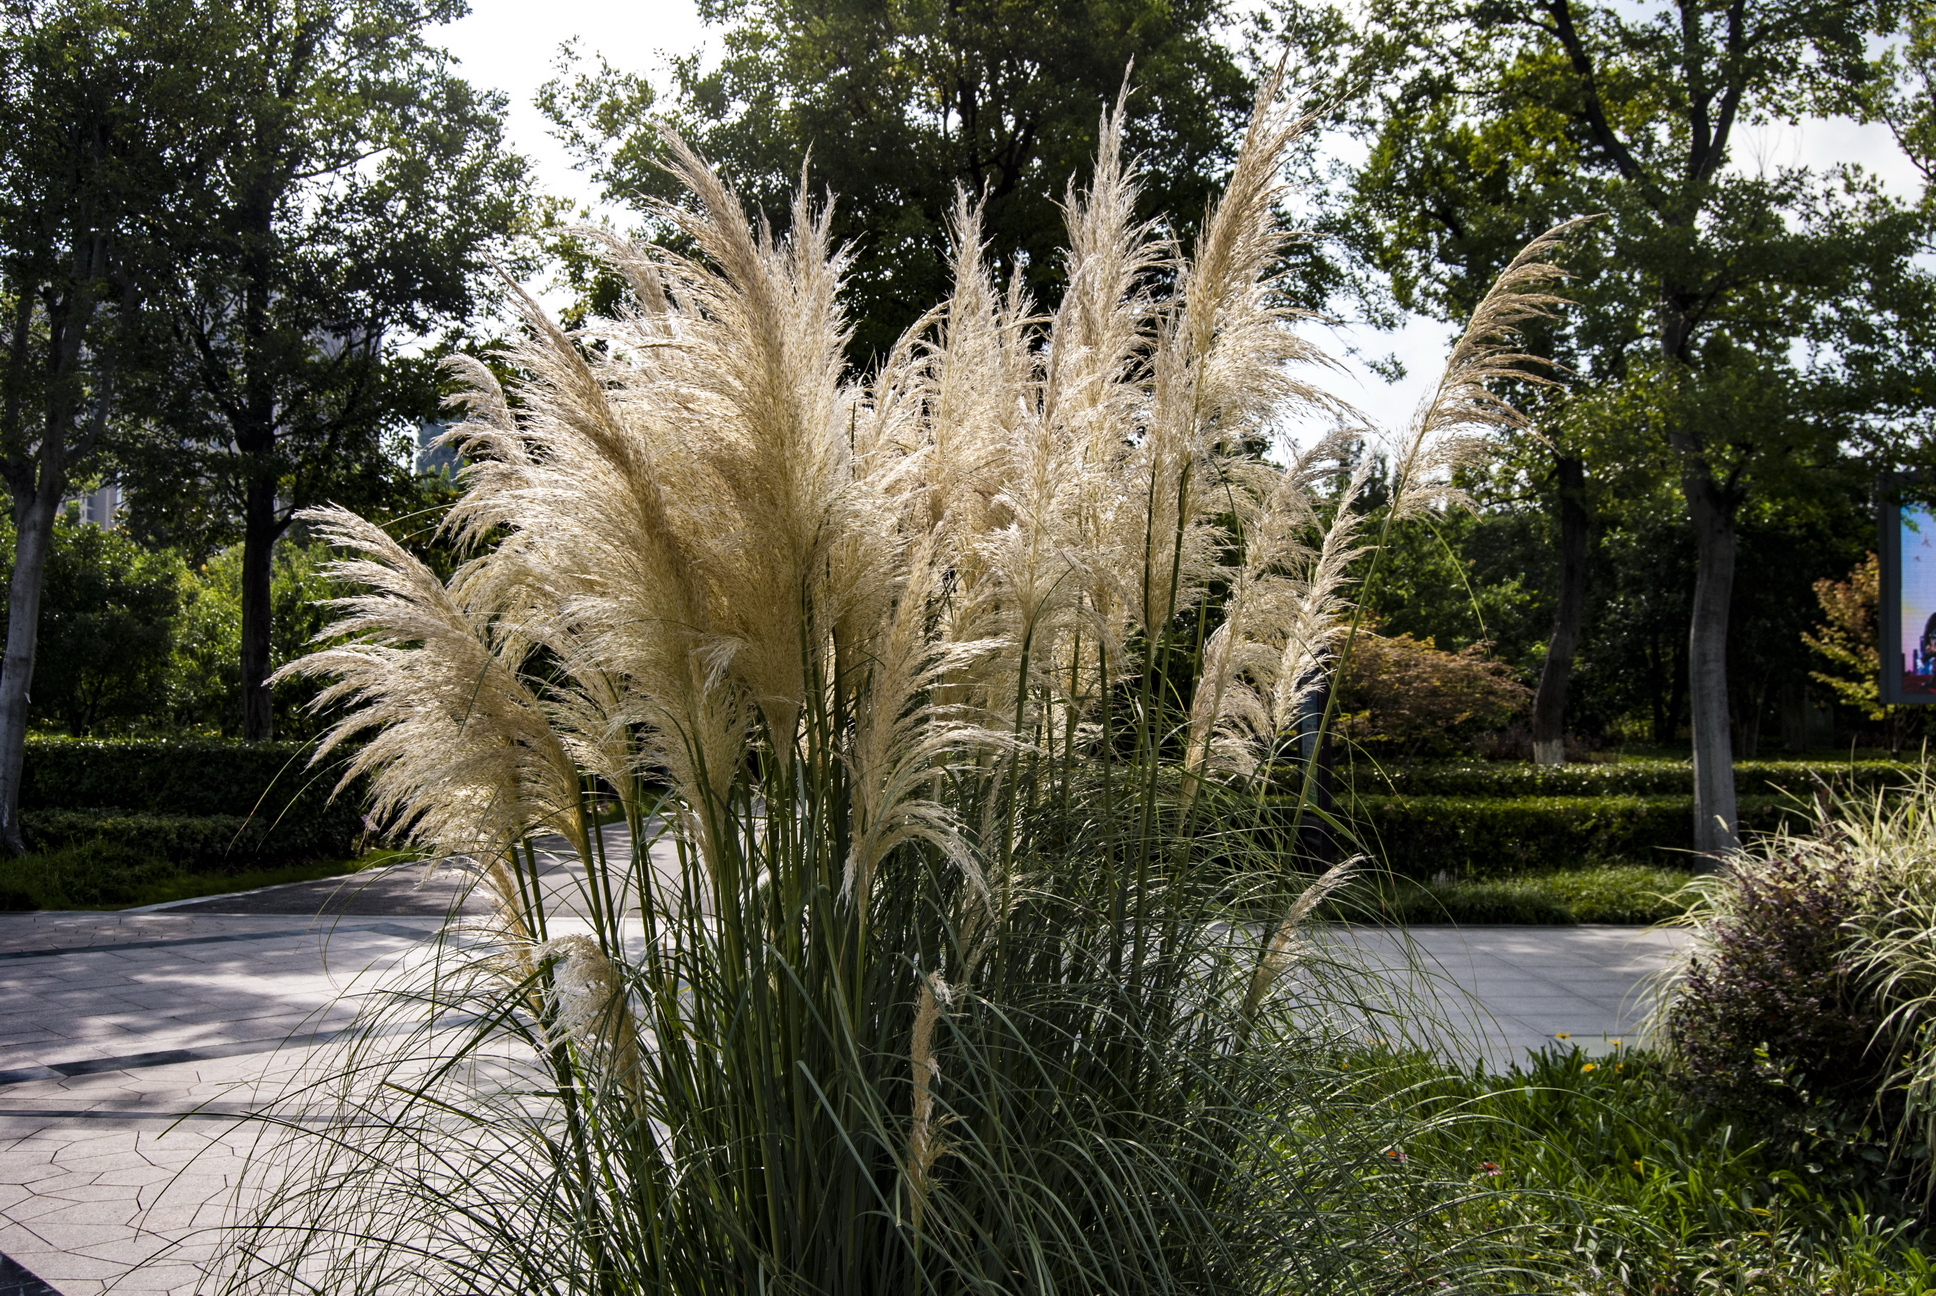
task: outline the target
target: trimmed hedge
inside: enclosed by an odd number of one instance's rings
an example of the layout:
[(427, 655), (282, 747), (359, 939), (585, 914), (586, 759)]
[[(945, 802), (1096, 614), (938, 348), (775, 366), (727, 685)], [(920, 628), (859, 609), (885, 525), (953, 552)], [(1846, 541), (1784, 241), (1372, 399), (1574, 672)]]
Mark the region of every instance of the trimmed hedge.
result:
[[(1426, 796), (1475, 798), (1692, 796), (1692, 769), (1689, 761), (1647, 760), (1587, 765), (1539, 766), (1518, 762), (1469, 762), (1379, 766), (1357, 764), (1346, 780), (1367, 796)], [(1737, 793), (1743, 797), (1806, 793), (1818, 777), (1839, 786), (1868, 788), (1903, 785), (1915, 781), (1921, 765), (1886, 761), (1748, 761), (1735, 763)]]
[(1408, 879), (1371, 878), (1346, 887), (1328, 900), (1319, 912), (1328, 919), (1358, 922), (1425, 924), (1571, 925), (1581, 923), (1652, 924), (1684, 914), (1689, 902), (1682, 890), (1690, 877), (1684, 870), (1626, 864), (1613, 864), (1493, 879), (1466, 879), (1424, 883)]
[(334, 759), (326, 770), (307, 768), (309, 746), (291, 743), (239, 744), (202, 740), (84, 740), (38, 737), (28, 739), (21, 797), (21, 827), (31, 850), (55, 850), (75, 845), (112, 844), (195, 871), (232, 872), (271, 861), (280, 863), (348, 856), (364, 830), (360, 789), (353, 787), (331, 800), (341, 763)]
[[(270, 835), (262, 821), (230, 815), (179, 816), (132, 813), (109, 808), (97, 810), (42, 810), (21, 812), (23, 835), (30, 851), (53, 852), (72, 847), (111, 845), (136, 855), (161, 859), (189, 873), (237, 873), (257, 866), (272, 854), (264, 849)], [(293, 852), (282, 850), (275, 853), (285, 857)]]
[[(1367, 848), (1399, 875), (1424, 880), (1442, 873), (1454, 878), (1502, 877), (1615, 860), (1635, 860), (1663, 866), (1687, 866), (1693, 845), (1693, 802), (1690, 796), (1356, 797), (1338, 807), (1357, 826)], [(1740, 797), (1739, 808), (1743, 832), (1771, 831), (1788, 817), (1806, 814), (1791, 800), (1779, 796)]]

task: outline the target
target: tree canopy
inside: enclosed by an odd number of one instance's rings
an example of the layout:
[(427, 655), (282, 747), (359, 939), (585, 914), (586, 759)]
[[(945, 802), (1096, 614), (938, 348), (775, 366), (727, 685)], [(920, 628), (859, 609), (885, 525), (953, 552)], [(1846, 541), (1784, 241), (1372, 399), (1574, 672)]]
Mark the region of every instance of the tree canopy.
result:
[(131, 453), (134, 527), (152, 539), (239, 539), (244, 547), (241, 650), (245, 734), (257, 739), (270, 736), (271, 547), (300, 510), (326, 500), (369, 504), (401, 488), (409, 466), (399, 440), (439, 411), (433, 351), (438, 332), (466, 322), (486, 304), (491, 256), (508, 257), (531, 208), (525, 164), (502, 145), (504, 98), (477, 90), (451, 72), (447, 56), (427, 42), (426, 29), (462, 11), (449, 0), (249, 0), (230, 9), (222, 28), (218, 94), (232, 123), (215, 170), (184, 204), (191, 217), (171, 227), (162, 258), (139, 287), (147, 306), (147, 390), (154, 413), (145, 450)]
[(1461, 317), (1520, 244), (1564, 217), (1605, 214), (1575, 251), (1572, 307), (1536, 345), (1569, 366), (1575, 377), (1541, 411), (1539, 442), (1559, 466), (1590, 459), (1600, 471), (1677, 483), (1696, 539), (1689, 653), (1698, 806), (1705, 850), (1731, 841), (1734, 813), (1729, 758), (1728, 624), (1742, 511), (1752, 499), (1782, 498), (1806, 510), (1859, 486), (1875, 462), (1921, 453), (1916, 433), (1929, 417), (1929, 330), (1936, 325), (1936, 285), (1914, 259), (1929, 240), (1929, 204), (1894, 195), (1858, 167), (1740, 166), (1740, 127), (1816, 115), (1870, 119), (1893, 109), (1910, 139), (1920, 120), (1903, 96), (1885, 92), (1906, 74), (1902, 55), (1870, 46), (1903, 30), (1896, 6), (1831, 0), (1743, 0), (1725, 7), (1678, 0), (1637, 7), (1558, 0), (1382, 0), (1367, 7), (1359, 30), (1357, 71), (1380, 87), (1350, 112), (1370, 151), (1335, 226), (1384, 274), (1398, 303), (1447, 318)]
[[(678, 62), (663, 116), (728, 176), (743, 200), (781, 228), (801, 172), (835, 195), (833, 236), (853, 243), (854, 360), (880, 356), (949, 287), (948, 220), (957, 186), (988, 202), (982, 232), (1004, 281), (1014, 275), (1041, 302), (1060, 294), (1064, 230), (1059, 202), (1092, 163), (1102, 110), (1131, 84), (1127, 145), (1146, 170), (1140, 210), (1173, 213), (1187, 236), (1227, 168), (1255, 83), (1222, 38), (1237, 22), (1228, 0), (953, 0), (884, 5), (864, 0), (701, 0), (701, 16), (722, 28), (723, 58), (707, 68), (695, 56)], [(659, 138), (646, 116), (658, 94), (643, 78), (600, 59), (551, 83), (543, 106), (614, 199), (633, 202), (669, 193)]]

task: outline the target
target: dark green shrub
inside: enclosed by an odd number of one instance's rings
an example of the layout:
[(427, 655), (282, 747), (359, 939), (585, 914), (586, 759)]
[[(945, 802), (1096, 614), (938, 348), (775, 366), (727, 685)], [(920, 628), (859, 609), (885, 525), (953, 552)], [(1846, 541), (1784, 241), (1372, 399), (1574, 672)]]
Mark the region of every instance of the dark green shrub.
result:
[(271, 855), (287, 859), (298, 853), (279, 841), (280, 850), (268, 850), (272, 835), (264, 821), (228, 815), (196, 816), (166, 816), (105, 809), (22, 811), (22, 829), (30, 851), (56, 851), (78, 847), (110, 847), (170, 863), (183, 871), (199, 873), (237, 873), (256, 866)]
[(1867, 907), (1862, 882), (1848, 857), (1818, 852), (1810, 859), (1783, 853), (1741, 863), (1726, 880), (1727, 903), (1706, 926), (1707, 951), (1691, 960), (1666, 1022), (1681, 1085), (1692, 1097), (1738, 1115), (1804, 1154), (1826, 1147), (1838, 1157), (1854, 1156), (1881, 1165), (1900, 1102), (1885, 1088), (1896, 1061), (1875, 1044), (1880, 1015), (1853, 968), (1854, 941), (1850, 925)]
[[(1591, 765), (1539, 766), (1518, 762), (1455, 762), (1376, 765), (1363, 761), (1350, 768), (1346, 782), (1370, 796), (1527, 797), (1692, 796), (1692, 771), (1688, 761), (1648, 760)], [(1884, 761), (1753, 761), (1736, 763), (1737, 791), (1744, 796), (1805, 795), (1821, 781), (1850, 790), (1909, 785), (1917, 776), (1919, 765)]]
[(1795, 1094), (1795, 1081), (1827, 1094), (1857, 1090), (1877, 1078), (1876, 1070), (1853, 1065), (1863, 1057), (1875, 1024), (1849, 975), (1847, 923), (1862, 910), (1860, 888), (1849, 871), (1832, 872), (1778, 856), (1736, 876), (1729, 913), (1709, 927), (1710, 953), (1691, 959), (1682, 993), (1669, 1017), (1670, 1033), (1692, 1087), (1704, 1098), (1741, 1106), (1761, 1106), (1774, 1094), (1784, 1104)]
[(18, 911), (47, 907), (100, 907), (137, 903), (146, 889), (183, 874), (181, 867), (125, 841), (97, 841), (0, 860), (0, 906)]
[[(1456, 877), (1498, 877), (1611, 860), (1638, 860), (1659, 865), (1681, 863), (1692, 850), (1693, 802), (1689, 796), (1514, 797), (1362, 796), (1342, 802), (1338, 809), (1356, 825), (1364, 849), (1398, 875), (1423, 879), (1446, 873)], [(1743, 797), (1739, 807), (1745, 832), (1770, 831), (1787, 818), (1805, 813), (1792, 802), (1773, 797)]]
[[(30, 710), (35, 722), (57, 724), (78, 735), (103, 727), (128, 727), (148, 722), (166, 713), (175, 621), (186, 568), (174, 554), (148, 551), (125, 537), (90, 525), (61, 521), (55, 525), (46, 559)], [(13, 531), (0, 526), (0, 634), (4, 634), (7, 575), (12, 567)]]
[(203, 740), (75, 740), (36, 738), (28, 742), (21, 797), (23, 824), (30, 836), (39, 831), (46, 842), (77, 843), (101, 839), (146, 842), (144, 849), (186, 866), (228, 872), (233, 859), (289, 861), (349, 856), (364, 831), (361, 793), (354, 787), (331, 800), (341, 764), (322, 770), (307, 768), (308, 746), (284, 743), (246, 745)]

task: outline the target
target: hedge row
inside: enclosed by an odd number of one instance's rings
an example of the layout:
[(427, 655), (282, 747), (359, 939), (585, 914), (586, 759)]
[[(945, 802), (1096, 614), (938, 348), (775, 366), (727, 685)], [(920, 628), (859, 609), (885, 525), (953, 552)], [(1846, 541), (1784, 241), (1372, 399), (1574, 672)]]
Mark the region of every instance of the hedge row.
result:
[(21, 812), (23, 835), (30, 851), (49, 852), (77, 846), (112, 846), (133, 855), (165, 860), (187, 872), (208, 874), (237, 873), (257, 867), (269, 858), (284, 859), (324, 853), (348, 854), (347, 848), (339, 852), (302, 851), (278, 842), (279, 850), (265, 850), (271, 835), (259, 820), (228, 815), (172, 816), (107, 810), (42, 810)]
[[(1687, 865), (1693, 845), (1693, 804), (1691, 796), (1649, 796), (1477, 798), (1414, 796), (1410, 797), (1361, 797), (1342, 803), (1338, 809), (1355, 824), (1366, 848), (1400, 875), (1422, 880), (1444, 874), (1454, 878), (1485, 878), (1572, 867), (1586, 863), (1625, 860), (1670, 866)], [(1741, 797), (1739, 809), (1743, 832), (1767, 832), (1805, 811), (1786, 797)]]
[[(1341, 774), (1363, 794), (1476, 798), (1692, 796), (1692, 766), (1688, 761), (1650, 760), (1587, 765), (1539, 766), (1518, 762), (1474, 762), (1379, 766), (1361, 763)], [(1846, 787), (1869, 788), (1904, 785), (1917, 779), (1921, 765), (1886, 761), (1748, 761), (1735, 763), (1736, 790), (1740, 796), (1776, 796), (1782, 793), (1805, 793), (1820, 780)]]
[(55, 851), (70, 847), (110, 845), (142, 857), (164, 860), (188, 872), (226, 874), (262, 867), (344, 857), (354, 854), (363, 831), (360, 819), (332, 813), (316, 817), (291, 816), (275, 822), (260, 816), (208, 815), (157, 815), (106, 807), (82, 809), (22, 810), (21, 822), (25, 843), (31, 851)]
[(276, 742), (248, 745), (208, 741), (31, 739), (27, 743), (21, 798), (22, 832), (33, 850), (108, 842), (197, 871), (230, 872), (271, 862), (284, 863), (349, 855), (363, 832), (363, 798), (354, 786), (332, 800), (341, 762), (322, 768), (308, 768), (309, 746)]

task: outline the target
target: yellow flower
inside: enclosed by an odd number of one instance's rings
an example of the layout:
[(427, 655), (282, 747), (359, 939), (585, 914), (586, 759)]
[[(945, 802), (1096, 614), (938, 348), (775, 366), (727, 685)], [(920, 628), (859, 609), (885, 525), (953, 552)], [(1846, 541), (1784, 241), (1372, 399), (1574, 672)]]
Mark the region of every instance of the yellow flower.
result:
[(1555, 1035), (1554, 1038), (1561, 1040), (1565, 1040), (1570, 1039), (1570, 1033), (1561, 1032)]
[(1581, 1070), (1584, 1074), (1595, 1070), (1597, 1064), (1590, 1062), (1583, 1064)]

